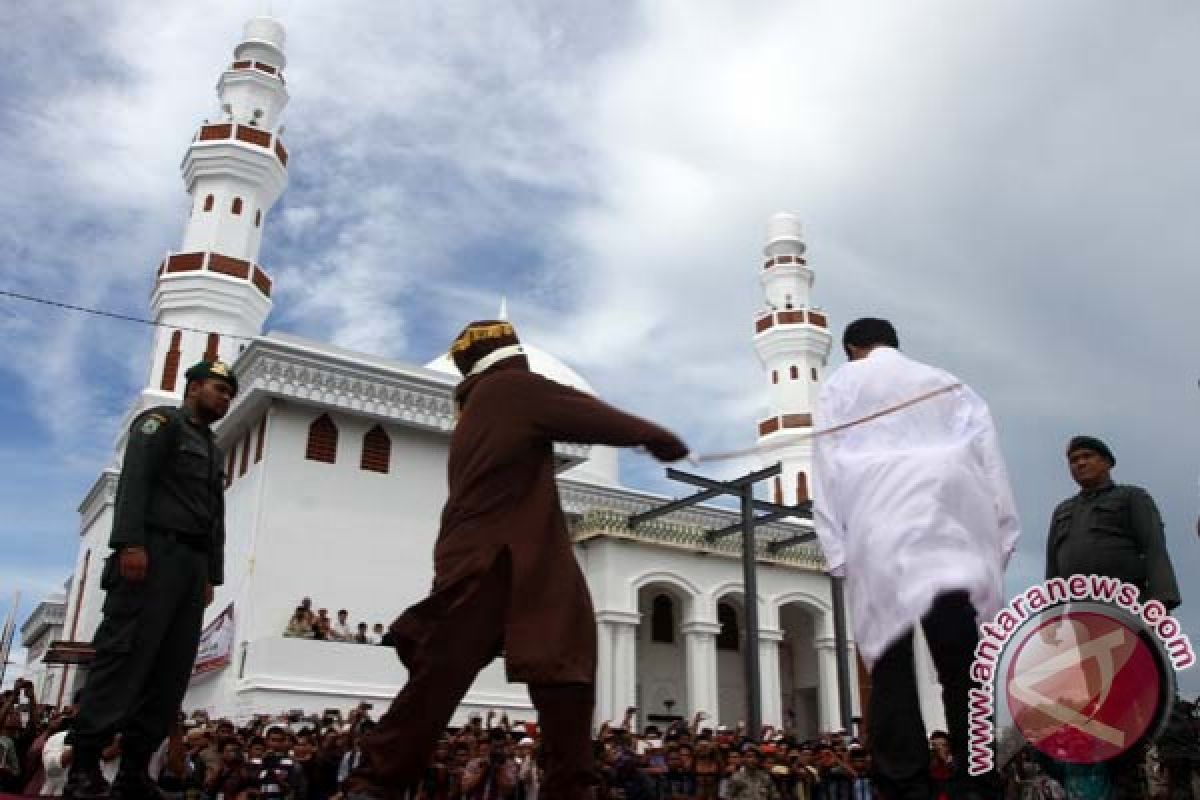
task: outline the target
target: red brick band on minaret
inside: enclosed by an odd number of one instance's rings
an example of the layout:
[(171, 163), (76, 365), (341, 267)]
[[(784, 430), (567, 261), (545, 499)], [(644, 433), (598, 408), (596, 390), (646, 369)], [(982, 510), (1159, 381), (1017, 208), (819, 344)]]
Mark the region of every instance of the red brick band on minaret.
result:
[(206, 349), (203, 356), (203, 361), (213, 362), (218, 360), (219, 334), (215, 333), (208, 333)]
[(181, 356), (181, 331), (173, 331), (171, 338), (169, 348), (165, 356), (163, 372), (159, 388), (164, 391), (173, 392), (176, 386)]

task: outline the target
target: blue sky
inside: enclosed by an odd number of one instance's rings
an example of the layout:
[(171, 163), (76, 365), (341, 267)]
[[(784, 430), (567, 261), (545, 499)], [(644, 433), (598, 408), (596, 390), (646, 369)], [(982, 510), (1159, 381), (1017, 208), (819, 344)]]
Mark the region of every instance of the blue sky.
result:
[[(288, 28), (290, 186), (268, 220), (262, 259), (278, 283), (269, 327), (420, 363), (437, 355), (465, 320), (493, 313), (503, 293), (521, 333), (576, 367), (609, 399), (674, 426), (700, 451), (747, 446), (765, 406), (765, 381), (751, 346), (752, 316), (763, 300), (756, 280), (766, 219), (775, 210), (795, 210), (805, 221), (816, 292), (835, 329), (866, 313), (892, 318), (908, 353), (956, 372), (988, 398), (999, 425), (1026, 532), (1008, 578), (1012, 591), (1040, 575), (1048, 514), (1072, 490), (1061, 451), (1069, 435), (1086, 431), (1107, 438), (1120, 460), (1116, 478), (1149, 488), (1162, 508), (1183, 593), (1185, 628), (1200, 639), (1200, 614), (1190, 577), (1197, 573), (1197, 363), (1199, 135), (1200, 9), (1184, 1), (1135, 6), (1116, 2), (703, 2), (327, 3), (275, 0), (271, 10)], [(177, 165), (197, 124), (218, 112), (213, 87), (248, 17), (266, 10), (263, 2), (23, 4), (0, 35), (0, 183), (0, 287), (144, 316), (155, 265), (180, 239), (187, 201)], [(26, 607), (64, 580), (76, 548), (77, 504), (111, 455), (118, 420), (145, 376), (148, 329), (0, 300), (1, 590), (23, 589)], [(632, 454), (622, 462), (630, 484), (666, 490), (659, 468)], [(1196, 672), (1182, 676), (1186, 691), (1200, 692)]]

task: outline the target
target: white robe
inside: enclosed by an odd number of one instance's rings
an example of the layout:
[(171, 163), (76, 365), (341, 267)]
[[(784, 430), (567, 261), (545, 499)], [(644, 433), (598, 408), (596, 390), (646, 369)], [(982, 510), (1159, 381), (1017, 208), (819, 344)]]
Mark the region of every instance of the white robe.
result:
[[(982, 621), (991, 618), (1003, 603), (1002, 575), (1020, 534), (1015, 505), (987, 403), (965, 386), (840, 432), (815, 437), (813, 473), (814, 526), (832, 574), (845, 574), (847, 602), (858, 649), (869, 668), (895, 640), (917, 625), (940, 592), (966, 589)], [(915, 361), (892, 348), (878, 347), (865, 358), (843, 365), (822, 384), (813, 425), (818, 431), (852, 421), (960, 381), (951, 374)]]

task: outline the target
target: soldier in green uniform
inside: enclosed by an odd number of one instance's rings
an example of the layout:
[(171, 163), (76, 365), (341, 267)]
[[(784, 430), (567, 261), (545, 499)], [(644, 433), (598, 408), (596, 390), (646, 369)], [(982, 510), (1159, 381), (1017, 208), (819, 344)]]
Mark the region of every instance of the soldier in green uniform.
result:
[[(1142, 603), (1156, 599), (1169, 610), (1178, 606), (1181, 600), (1176, 578), (1166, 547), (1163, 524), (1155, 502), (1145, 490), (1137, 486), (1113, 484), (1110, 471), (1115, 467), (1115, 457), (1106, 443), (1092, 436), (1075, 436), (1067, 446), (1067, 459), (1071, 474), (1081, 492), (1063, 501), (1053, 512), (1047, 543), (1046, 578), (1067, 577), (1077, 574), (1114, 577), (1139, 587)], [(1102, 794), (1114, 800), (1139, 800), (1150, 795), (1144, 773), (1145, 745), (1137, 745), (1104, 765), (1096, 765), (1088, 779), (1103, 787)], [(1057, 642), (1057, 632), (1047, 629), (1049, 640)], [(1074, 778), (1083, 778), (1077, 766)]]
[[(64, 795), (79, 800), (102, 798), (149, 798), (158, 794), (145, 768), (179, 710), (195, 660), (205, 607), (212, 601), (213, 587), (223, 582), (224, 517), (222, 456), (209, 425), (224, 417), (237, 390), (237, 380), (225, 363), (204, 361), (188, 370), (182, 407), (156, 407), (137, 416), (130, 429), (116, 497), (110, 545), (114, 552), (107, 558), (100, 582), (105, 594), (102, 620), (92, 640), (96, 651), (70, 738), (74, 754)], [(117, 734), (121, 735), (122, 763), (111, 788), (100, 774), (99, 753)]]
[(1143, 602), (1153, 599), (1160, 601), (1169, 610), (1180, 605), (1180, 595), (1174, 571), (1167, 551), (1161, 516), (1151, 496), (1141, 487), (1113, 483), (1110, 475), (1116, 459), (1104, 441), (1088, 436), (1075, 436), (1068, 444), (1067, 457), (1071, 475), (1082, 491), (1059, 504), (1053, 513), (1047, 543), (1046, 578), (1093, 574), (1115, 577), (1140, 587)]

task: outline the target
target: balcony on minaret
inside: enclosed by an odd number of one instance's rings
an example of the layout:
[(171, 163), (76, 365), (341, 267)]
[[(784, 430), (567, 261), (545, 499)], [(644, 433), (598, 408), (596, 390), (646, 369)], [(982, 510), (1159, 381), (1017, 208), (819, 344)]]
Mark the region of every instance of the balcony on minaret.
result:
[(827, 329), (827, 316), (820, 311), (794, 309), (779, 311), (770, 311), (763, 314), (758, 317), (755, 324), (755, 334), (760, 334), (777, 326), (788, 326), (809, 325), (823, 330)]
[(219, 142), (232, 141), (262, 148), (274, 154), (281, 166), (286, 167), (288, 159), (288, 153), (279, 136), (254, 126), (228, 122), (203, 125), (193, 138), (193, 142)]
[(270, 298), (273, 281), (259, 265), (248, 261), (210, 252), (171, 253), (161, 262), (157, 274), (159, 280), (181, 273), (206, 272), (240, 280), (253, 285), (264, 297)]

